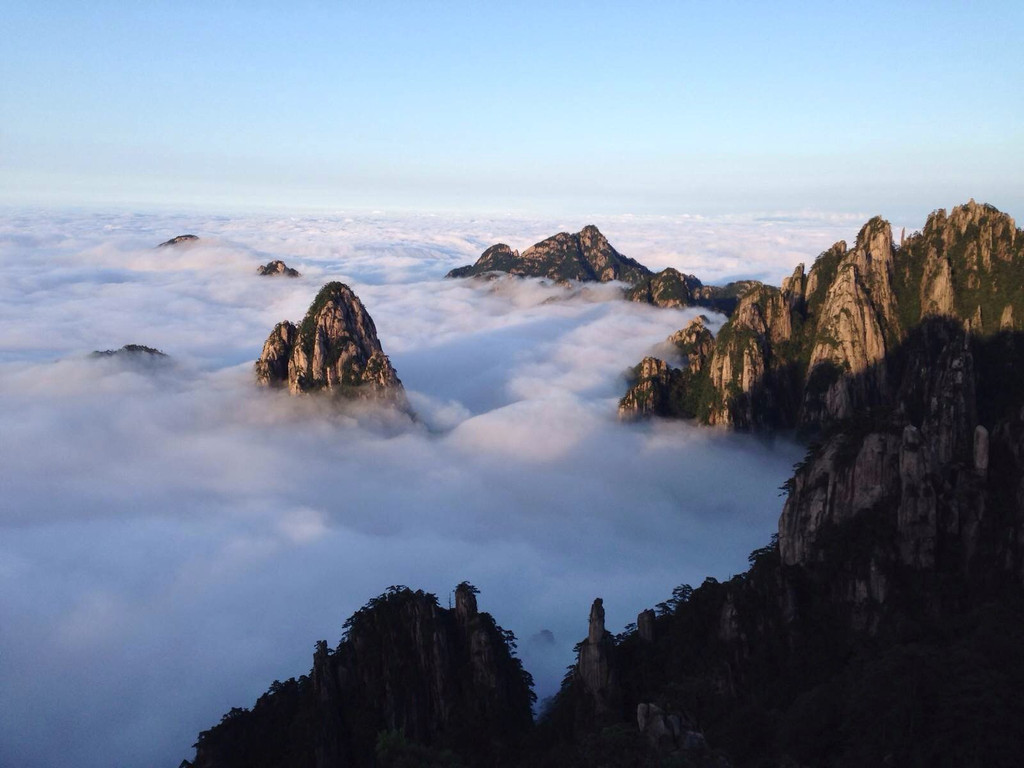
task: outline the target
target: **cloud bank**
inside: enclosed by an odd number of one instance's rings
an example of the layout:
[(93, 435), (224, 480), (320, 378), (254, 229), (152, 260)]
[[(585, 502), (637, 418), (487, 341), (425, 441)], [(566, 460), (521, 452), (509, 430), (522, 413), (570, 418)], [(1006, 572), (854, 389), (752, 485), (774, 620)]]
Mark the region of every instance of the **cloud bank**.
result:
[[(190, 754), (195, 735), (232, 706), (249, 706), (271, 681), (308, 672), (314, 640), (337, 642), (346, 616), (393, 583), (435, 591), (443, 604), (454, 585), (466, 578), (481, 588), (481, 606), (519, 636), (521, 654), (543, 697), (552, 693), (585, 627), (591, 599), (603, 596), (613, 632), (679, 585), (742, 571), (748, 551), (767, 542), (781, 507), (776, 491), (802, 450), (679, 423), (619, 424), (614, 416), (625, 369), (697, 313), (623, 303), (610, 285), (571, 291), (533, 281), (441, 281), (441, 276), (501, 239), (520, 249), (560, 229), (577, 231), (584, 222), (370, 216), (292, 219), (15, 213), (0, 228), (0, 554), (0, 764), (23, 765), (173, 765)], [(348, 281), (366, 304), (421, 420), (334, 408), (318, 400), (255, 389), (250, 367), (275, 321), (300, 318), (323, 281)], [(655, 268), (672, 265), (714, 280), (751, 275), (775, 279), (858, 227), (845, 219), (740, 220), (621, 219), (599, 225), (617, 248)], [(159, 347), (172, 357), (160, 366), (86, 357), (88, 352), (131, 342)], [(278, 257), (304, 272), (297, 280), (257, 278), (256, 265)], [(204, 238), (193, 248), (153, 250), (152, 245), (188, 230)]]

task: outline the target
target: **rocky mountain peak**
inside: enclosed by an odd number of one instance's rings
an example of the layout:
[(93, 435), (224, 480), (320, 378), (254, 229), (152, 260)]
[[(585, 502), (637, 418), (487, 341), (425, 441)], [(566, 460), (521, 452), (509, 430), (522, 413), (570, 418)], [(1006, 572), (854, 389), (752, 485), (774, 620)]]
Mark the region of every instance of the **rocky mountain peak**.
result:
[(111, 358), (130, 359), (134, 358), (143, 359), (148, 358), (155, 359), (168, 358), (167, 354), (158, 349), (144, 345), (136, 344), (127, 344), (116, 350), (109, 349), (107, 350), (95, 350), (88, 356), (95, 359), (106, 358)]
[(613, 664), (614, 641), (605, 628), (605, 615), (602, 598), (596, 598), (592, 605), (589, 618), (587, 638), (580, 644), (576, 672), (576, 678), (581, 684), (587, 698), (587, 708), (598, 720), (610, 717), (617, 708), (620, 696), (617, 678)]
[(275, 276), (300, 277), (299, 271), (286, 265), (282, 260), (274, 260), (257, 268), (257, 274), (261, 276)]
[(321, 289), (298, 327), (286, 321), (277, 325), (264, 345), (263, 351), (255, 366), (257, 380), (261, 385), (287, 386), (293, 394), (322, 390), (350, 397), (372, 397), (390, 399), (404, 404), (404, 391), (395, 371), (382, 348), (372, 319), (360, 300), (348, 286), (339, 282), (331, 282)]
[(453, 269), (446, 277), (453, 278), (478, 276), (497, 271), (525, 277), (544, 277), (560, 282), (606, 282), (614, 280), (636, 283), (652, 274), (646, 267), (616, 251), (595, 225), (588, 225), (577, 233), (560, 232), (526, 249), (521, 254), (503, 243), (487, 248), (475, 264)]
[(198, 236), (191, 234), (185, 234), (183, 235), (176, 236), (164, 242), (160, 243), (157, 247), (164, 247), (188, 245), (196, 242), (200, 239)]
[(590, 612), (588, 626), (588, 641), (592, 643), (598, 643), (605, 637), (605, 613), (602, 598), (596, 598), (593, 602)]
[(475, 588), (464, 581), (456, 587), (455, 594), (455, 606), (456, 614), (461, 621), (467, 621), (472, 619), (476, 616), (478, 612)]

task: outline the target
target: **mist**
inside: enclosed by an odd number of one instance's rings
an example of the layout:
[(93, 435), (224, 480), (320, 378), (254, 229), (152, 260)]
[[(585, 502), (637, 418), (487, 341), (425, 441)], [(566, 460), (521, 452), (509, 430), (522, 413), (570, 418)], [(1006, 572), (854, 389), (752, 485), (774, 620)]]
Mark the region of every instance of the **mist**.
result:
[[(271, 682), (308, 672), (315, 640), (339, 641), (342, 622), (370, 598), (397, 583), (434, 592), (445, 606), (456, 583), (468, 579), (480, 589), (480, 606), (519, 637), (519, 651), (542, 699), (556, 690), (595, 597), (602, 596), (613, 633), (671, 594), (673, 587), (744, 571), (748, 552), (767, 543), (782, 508), (777, 490), (803, 449), (670, 421), (623, 425), (615, 416), (627, 369), (698, 313), (625, 303), (614, 285), (568, 289), (533, 280), (443, 281), (442, 276), (500, 240), (520, 250), (559, 230), (577, 231), (588, 221), (371, 215), (294, 218), (11, 212), (0, 221), (0, 583), (0, 765), (178, 765), (197, 737), (232, 706), (249, 707)], [(299, 320), (324, 281), (346, 281), (366, 304), (418, 417), (259, 389), (251, 366), (276, 321)], [(765, 218), (612, 217), (595, 222), (619, 250), (656, 270), (671, 265), (712, 282), (748, 276), (776, 282), (840, 238), (853, 239), (861, 219), (797, 216)], [(149, 362), (89, 358), (87, 353), (127, 343), (157, 346), (170, 358)], [(277, 257), (304, 273), (297, 279), (255, 277), (256, 266)], [(191, 247), (154, 249), (157, 243), (187, 231), (203, 238)]]

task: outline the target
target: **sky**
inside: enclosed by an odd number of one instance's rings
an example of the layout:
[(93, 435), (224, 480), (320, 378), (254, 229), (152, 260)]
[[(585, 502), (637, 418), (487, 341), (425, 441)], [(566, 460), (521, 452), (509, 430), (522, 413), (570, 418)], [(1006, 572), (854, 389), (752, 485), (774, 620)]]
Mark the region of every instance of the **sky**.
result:
[(85, 3), (7, 0), (0, 60), (0, 204), (15, 205), (300, 210), (347, 208), (428, 211), (518, 211), (547, 214), (714, 214), (779, 210), (860, 211), (921, 219), (930, 210), (975, 198), (1012, 212), (1024, 208), (1024, 56), (1020, 55), (1024, 13), (1021, 3), (641, 3), (573, 2), (436, 3), (104, 2)]
[[(0, 669), (0, 764), (24, 768), (176, 765), (191, 754), (195, 737), (233, 707), (248, 707), (275, 681), (309, 672), (314, 641), (339, 642), (343, 620), (393, 583), (432, 591), (444, 606), (454, 585), (468, 579), (481, 590), (480, 605), (518, 637), (520, 654), (542, 698), (552, 695), (586, 630), (591, 601), (603, 597), (610, 631), (619, 631), (679, 586), (743, 572), (749, 552), (768, 543), (783, 505), (778, 490), (805, 449), (782, 438), (770, 442), (684, 423), (621, 423), (615, 412), (629, 369), (697, 313), (626, 302), (616, 285), (557, 287), (535, 280), (442, 280), (451, 268), (471, 262), (489, 244), (503, 239), (520, 249), (569, 224), (564, 219), (419, 215), (288, 216), (41, 212), (0, 217)], [(251, 367), (273, 326), (282, 319), (299, 320), (321, 286), (334, 278), (350, 284), (368, 309), (419, 420), (386, 411), (338, 409), (337, 403), (257, 388)], [(720, 218), (618, 216), (600, 222), (612, 244), (652, 267), (674, 266), (720, 282), (741, 272), (776, 279), (840, 238), (851, 240), (862, 222), (854, 217)], [(135, 364), (88, 355), (128, 343), (156, 346), (171, 356), (161, 363)], [(255, 267), (277, 257), (303, 272), (298, 279), (257, 277)], [(201, 235), (197, 245), (172, 249), (153, 246), (187, 230)]]

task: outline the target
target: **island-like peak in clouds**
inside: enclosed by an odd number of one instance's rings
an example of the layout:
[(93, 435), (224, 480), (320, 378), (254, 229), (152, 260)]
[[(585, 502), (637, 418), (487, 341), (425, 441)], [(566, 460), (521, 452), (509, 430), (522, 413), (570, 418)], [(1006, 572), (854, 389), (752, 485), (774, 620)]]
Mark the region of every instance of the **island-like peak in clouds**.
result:
[(127, 344), (118, 349), (96, 350), (90, 353), (89, 357), (93, 359), (112, 358), (118, 358), (122, 359), (131, 358), (164, 358), (169, 357), (163, 352), (155, 348), (144, 345), (134, 344)]
[(256, 273), (261, 276), (275, 276), (300, 277), (299, 271), (286, 265), (282, 260), (272, 260), (265, 265), (259, 266)]
[(635, 284), (652, 275), (650, 270), (638, 262), (619, 253), (596, 227), (590, 224), (575, 234), (559, 233), (529, 248), (521, 254), (503, 243), (489, 247), (474, 264), (452, 270), (446, 277), (452, 278), (471, 277), (494, 272), (501, 272), (524, 277), (542, 277), (561, 282), (575, 281), (586, 282), (607, 282), (615, 280)]
[(191, 234), (184, 234), (172, 238), (164, 242), (160, 243), (157, 247), (179, 246), (192, 244), (196, 242), (200, 239), (198, 236)]
[(286, 386), (292, 394), (324, 391), (355, 398), (373, 397), (387, 399), (405, 406), (404, 389), (388, 357), (383, 351), (372, 319), (359, 299), (349, 287), (339, 282), (330, 282), (322, 288), (299, 326), (287, 321), (279, 323), (271, 333), (255, 366), (257, 380), (261, 385)]

